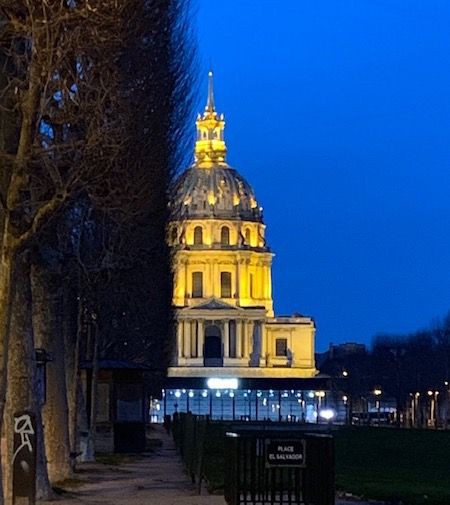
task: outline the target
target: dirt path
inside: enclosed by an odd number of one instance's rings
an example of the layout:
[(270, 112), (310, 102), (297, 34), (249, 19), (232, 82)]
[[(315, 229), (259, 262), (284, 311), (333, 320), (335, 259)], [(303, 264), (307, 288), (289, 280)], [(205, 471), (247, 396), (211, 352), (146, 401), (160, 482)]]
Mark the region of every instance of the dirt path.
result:
[[(204, 494), (198, 495), (194, 486), (190, 481), (185, 473), (179, 456), (170, 437), (168, 437), (163, 428), (158, 426), (155, 433), (155, 437), (162, 440), (162, 445), (153, 452), (140, 457), (134, 458), (117, 465), (100, 464), (100, 463), (80, 465), (80, 472), (76, 474), (76, 482), (64, 487), (64, 493), (57, 497), (57, 501), (41, 501), (40, 505), (218, 505), (226, 505), (223, 496)], [(336, 505), (365, 505), (360, 502), (336, 500)]]

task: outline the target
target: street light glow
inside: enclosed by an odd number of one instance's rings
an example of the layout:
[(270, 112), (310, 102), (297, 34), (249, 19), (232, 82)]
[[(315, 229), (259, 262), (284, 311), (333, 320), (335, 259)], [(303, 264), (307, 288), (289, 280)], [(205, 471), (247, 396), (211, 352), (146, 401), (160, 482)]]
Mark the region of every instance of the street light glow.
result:
[(331, 409), (322, 409), (319, 413), (319, 417), (320, 417), (328, 421), (329, 421), (335, 416), (335, 412)]
[(217, 389), (215, 390), (224, 389), (238, 389), (238, 379), (236, 378), (209, 378), (207, 381), (207, 385), (209, 389)]

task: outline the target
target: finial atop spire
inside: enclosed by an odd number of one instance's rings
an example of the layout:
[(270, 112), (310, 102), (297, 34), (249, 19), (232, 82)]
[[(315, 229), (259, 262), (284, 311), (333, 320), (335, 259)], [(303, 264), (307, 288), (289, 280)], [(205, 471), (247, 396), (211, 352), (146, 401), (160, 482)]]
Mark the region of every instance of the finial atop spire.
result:
[(213, 73), (211, 69), (208, 73), (208, 92), (207, 103), (205, 109), (205, 111), (210, 112), (215, 112), (214, 96), (213, 79)]

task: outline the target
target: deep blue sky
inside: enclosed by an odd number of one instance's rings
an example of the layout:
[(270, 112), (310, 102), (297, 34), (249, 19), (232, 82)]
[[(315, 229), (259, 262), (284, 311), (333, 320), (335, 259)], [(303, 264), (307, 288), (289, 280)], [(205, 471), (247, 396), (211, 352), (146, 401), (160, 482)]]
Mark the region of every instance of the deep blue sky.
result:
[(269, 243), (276, 254), (273, 270), (274, 298), (278, 315), (297, 311), (314, 317), (318, 326), (317, 349), (324, 350), (330, 342), (360, 341), (368, 343), (377, 332), (407, 333), (428, 325), (434, 317), (445, 315), (450, 306), (450, 1), (362, 0), (279, 0), (198, 0), (196, 20), (202, 74), (201, 86), (202, 106), (206, 89), (206, 75), (210, 62), (215, 70), (216, 108), (225, 114), (229, 163), (240, 171), (253, 186), (265, 213)]

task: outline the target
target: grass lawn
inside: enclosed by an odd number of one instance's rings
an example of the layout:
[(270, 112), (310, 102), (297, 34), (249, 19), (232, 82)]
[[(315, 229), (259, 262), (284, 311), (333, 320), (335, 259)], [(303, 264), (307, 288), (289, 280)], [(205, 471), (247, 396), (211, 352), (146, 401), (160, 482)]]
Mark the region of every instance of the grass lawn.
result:
[[(336, 453), (336, 484), (338, 489), (369, 499), (387, 500), (395, 502), (401, 501), (406, 505), (450, 505), (450, 431), (401, 430), (393, 428), (347, 427), (334, 432)], [(226, 423), (212, 423), (208, 426), (204, 457), (204, 471), (212, 492), (217, 492), (223, 489), (224, 454), (224, 434), (226, 430)]]
[(352, 427), (339, 430), (335, 435), (336, 459), (336, 480), (338, 488), (364, 497), (386, 500), (401, 500), (406, 504), (450, 505), (450, 432), (423, 430), (403, 430), (391, 428)]

